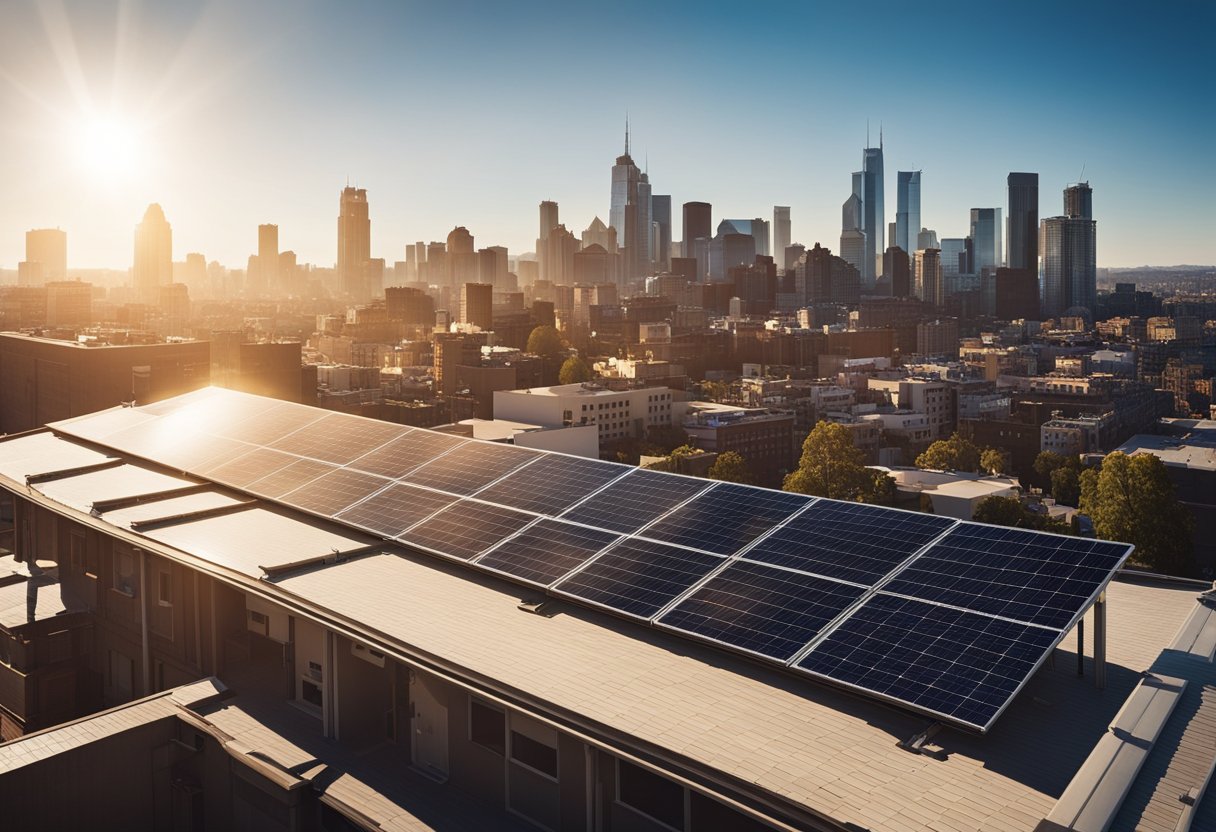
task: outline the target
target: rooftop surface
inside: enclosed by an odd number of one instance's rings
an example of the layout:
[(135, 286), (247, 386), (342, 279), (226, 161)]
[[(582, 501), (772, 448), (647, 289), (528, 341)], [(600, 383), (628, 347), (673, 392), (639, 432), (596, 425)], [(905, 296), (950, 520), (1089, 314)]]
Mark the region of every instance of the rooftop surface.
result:
[(1216, 438), (1209, 432), (1187, 438), (1146, 434), (1135, 435), (1116, 450), (1131, 455), (1146, 453), (1156, 456), (1166, 465), (1211, 471), (1216, 470)]

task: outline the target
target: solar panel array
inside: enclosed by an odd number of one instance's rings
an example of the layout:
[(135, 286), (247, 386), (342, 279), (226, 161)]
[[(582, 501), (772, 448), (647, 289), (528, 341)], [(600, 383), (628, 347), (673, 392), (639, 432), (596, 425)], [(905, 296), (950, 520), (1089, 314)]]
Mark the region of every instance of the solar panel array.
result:
[(567, 455), (488, 443), (213, 388), (141, 408), (131, 416), (109, 411), (52, 425), (57, 431), (165, 465), (573, 600), (889, 701), (974, 730), (986, 731), (1131, 554), (1127, 545), (955, 521), (948, 518), (685, 477)]

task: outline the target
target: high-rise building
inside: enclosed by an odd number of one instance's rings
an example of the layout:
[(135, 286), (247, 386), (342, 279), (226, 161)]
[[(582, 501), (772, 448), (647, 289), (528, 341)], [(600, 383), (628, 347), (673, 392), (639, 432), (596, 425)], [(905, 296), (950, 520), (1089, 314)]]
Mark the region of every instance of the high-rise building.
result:
[(936, 231), (922, 227), (917, 235), (915, 250), (931, 248), (939, 248), (938, 236)]
[(653, 263), (655, 259), (652, 250), (653, 217), (652, 210), (652, 191), (648, 173), (644, 172), (640, 175), (637, 187), (636, 228), (637, 251), (634, 260), (636, 270), (630, 279), (634, 280), (652, 274), (654, 270)]
[[(682, 226), (683, 242), (683, 256), (690, 258), (696, 256), (695, 243), (699, 238), (707, 241), (713, 237), (712, 222), (712, 207), (710, 203), (700, 202), (685, 202), (683, 206), (683, 222)], [(704, 279), (704, 273), (699, 276)]]
[(493, 325), (492, 305), (493, 301), (493, 285), (489, 283), (466, 283), (462, 285), (460, 305), (460, 322), (475, 325), (483, 331), (492, 331)]
[(46, 282), (57, 282), (67, 280), (67, 241), (66, 232), (56, 228), (57, 229), (34, 229), (26, 232), (25, 247), (26, 263), (39, 263), (42, 280)]
[(921, 226), (921, 171), (897, 171), (897, 208), (895, 224), (895, 237), (891, 244), (907, 252), (915, 250), (918, 242), (915, 238)]
[[(857, 268), (860, 274), (865, 275), (865, 265), (868, 247), (864, 223), (863, 202), (858, 192), (861, 187), (856, 187), (854, 191), (842, 206), (842, 231), (840, 239), (840, 256)], [(854, 180), (855, 186), (861, 186), (856, 174)]]
[(461, 287), (466, 283), (477, 282), (479, 278), (479, 269), (478, 260), (475, 250), (475, 241), (473, 235), (464, 226), (456, 226), (446, 238), (446, 252), (447, 284), (455, 292), (457, 287)]
[(1001, 241), (1001, 208), (972, 208), (970, 214), (971, 257), (969, 272), (978, 275), (986, 270), (991, 273), (998, 267), (1002, 265), (1003, 249)]
[(597, 215), (582, 233), (581, 240), (583, 248), (593, 245), (600, 245), (607, 253), (616, 254), (618, 247), (618, 233), (616, 229), (605, 225)]
[(367, 279), (367, 262), (370, 258), (370, 221), (366, 190), (347, 186), (341, 192), (338, 222), (337, 270), (339, 285), (342, 293), (357, 301), (371, 300), (372, 292)]
[(655, 271), (664, 272), (670, 270), (670, 251), (672, 239), (672, 203), (670, 195), (651, 195), (651, 216), (652, 222), (657, 228), (656, 246), (652, 246), (651, 254)]
[(890, 280), (891, 292), (892, 297), (911, 297), (911, 265), (908, 253), (898, 246), (890, 246), (884, 254), (884, 262), (883, 275)]
[(878, 148), (867, 148), (863, 149), (862, 184), (861, 198), (862, 202), (863, 220), (862, 228), (866, 233), (864, 269), (861, 269), (863, 288), (872, 288), (886, 247), (885, 240), (884, 185), (883, 154), (881, 133)]
[(158, 203), (149, 206), (135, 231), (133, 282), (135, 290), (142, 302), (152, 304), (159, 303), (160, 287), (172, 283), (172, 229)]
[(1038, 214), (1038, 173), (1010, 172), (1007, 178), (1007, 230), (1006, 239), (1008, 268), (1013, 269), (1029, 269), (1037, 273), (1039, 247), (1038, 242), (1039, 219)]
[(610, 225), (617, 230), (624, 266), (624, 281), (629, 282), (635, 280), (649, 267), (650, 215), (650, 187), (648, 177), (640, 171), (629, 153), (629, 130), (626, 122), (624, 153), (618, 157), (612, 169), (610, 215)]
[(791, 242), (790, 206), (775, 206), (773, 215), (772, 228), (772, 254), (779, 264), (784, 265), (785, 253)]
[(547, 200), (541, 202), (539, 208), (539, 240), (547, 240), (551, 230), (559, 224), (559, 207), (557, 202)]
[(800, 304), (827, 303), (857, 303), (860, 292), (860, 274), (857, 268), (842, 258), (832, 254), (831, 250), (816, 243), (814, 247), (807, 250), (796, 266), (794, 272), (794, 290)]
[(917, 296), (923, 301), (939, 308), (945, 306), (945, 290), (940, 257), (941, 253), (938, 249), (923, 249), (917, 251), (914, 256), (914, 280)]
[(278, 294), (280, 289), (278, 272), (279, 262), (278, 225), (261, 223), (258, 227), (258, 251), (255, 267), (248, 276), (248, 288), (254, 296), (269, 293)]
[(797, 263), (806, 251), (806, 247), (801, 244), (790, 244), (785, 247), (784, 252), (784, 267), (787, 271), (795, 268)]
[(574, 255), (579, 249), (579, 239), (569, 232), (562, 223), (551, 230), (541, 250), (537, 252), (540, 264), (539, 269), (540, 279), (558, 285), (571, 285), (574, 281)]
[(1042, 219), (1040, 229), (1041, 262), (1040, 269), (1041, 314), (1047, 318), (1083, 311), (1092, 318), (1096, 304), (1096, 222), (1092, 218), (1092, 191), (1087, 183), (1068, 185), (1064, 192), (1065, 215)]

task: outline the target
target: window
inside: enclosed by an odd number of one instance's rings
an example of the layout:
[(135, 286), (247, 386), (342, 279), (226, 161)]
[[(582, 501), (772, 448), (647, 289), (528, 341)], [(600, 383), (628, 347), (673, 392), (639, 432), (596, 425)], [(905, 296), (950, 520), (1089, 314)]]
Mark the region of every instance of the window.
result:
[(323, 698), (322, 690), (320, 684), (310, 679), (306, 678), (302, 680), (301, 691), (301, 699), (305, 702), (318, 708), (322, 708)]
[(511, 759), (550, 778), (557, 779), (558, 770), (557, 761), (557, 749), (513, 729), (511, 733)]
[(673, 829), (681, 830), (685, 829), (685, 797), (684, 788), (676, 783), (623, 760), (617, 760), (617, 798), (619, 802)]
[(505, 755), (505, 714), (501, 711), (491, 707), (475, 699), (470, 699), (470, 740), (500, 755)]
[(115, 545), (113, 551), (113, 587), (118, 591), (130, 596), (134, 597), (136, 589), (136, 569), (135, 556), (131, 549), (123, 545)]
[(173, 597), (172, 574), (170, 570), (162, 567), (158, 572), (158, 605), (164, 607), (171, 607), (173, 604)]

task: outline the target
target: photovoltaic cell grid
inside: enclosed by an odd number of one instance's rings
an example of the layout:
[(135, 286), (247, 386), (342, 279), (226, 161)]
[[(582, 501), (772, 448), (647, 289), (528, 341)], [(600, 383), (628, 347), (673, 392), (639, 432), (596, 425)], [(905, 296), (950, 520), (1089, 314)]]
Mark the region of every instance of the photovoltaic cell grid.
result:
[(657, 619), (657, 623), (698, 636), (769, 657), (783, 663), (794, 657), (809, 641), (864, 594), (864, 588), (738, 559)]
[(477, 559), (477, 565), (510, 575), (518, 579), (542, 586), (548, 586), (584, 563), (600, 551), (619, 539), (616, 534), (544, 518), (513, 537), (506, 540)]
[(720, 557), (636, 538), (626, 538), (594, 559), (589, 564), (555, 585), (555, 590), (646, 620), (726, 561)]
[(461, 500), (401, 535), (397, 538), (405, 543), (424, 547), (441, 554), (463, 560), (469, 560), (535, 520), (535, 516), (491, 504), (467, 500)]
[(1129, 545), (1081, 538), (1056, 536), (1003, 527), (963, 523), (899, 573), (884, 587), (886, 591), (1058, 629), (1066, 628), (1130, 553)]
[(731, 555), (810, 502), (810, 497), (731, 484), (721, 484), (694, 499), (639, 533), (643, 536), (655, 540), (687, 546), (722, 555)]
[(955, 523), (950, 518), (890, 510), (868, 505), (827, 500), (820, 500), (744, 554), (746, 559), (785, 567), (837, 579), (871, 586)]
[(310, 481), (285, 495), (284, 499), (299, 508), (327, 517), (331, 517), (390, 484), (388, 480), (356, 471), (338, 469)]
[(551, 455), (545, 455), (476, 494), (481, 499), (543, 514), (558, 515), (568, 507), (630, 470), (626, 466), (589, 459)]
[(200, 466), (197, 470), (209, 479), (241, 489), (266, 476), (280, 470), (296, 462), (298, 458), (281, 452), (262, 448), (256, 448), (231, 460), (227, 460), (217, 465)]
[(351, 416), (332, 414), (309, 424), (273, 443), (270, 447), (290, 453), (340, 465), (344, 465), (405, 432), (399, 426)]
[(455, 447), (465, 443), (465, 439), (423, 430), (411, 430), (380, 447), (354, 459), (347, 467), (395, 479), (405, 476), (416, 468), (431, 461)]
[(486, 443), (469, 442), (438, 459), (417, 469), (406, 477), (404, 481), (465, 496), (470, 495), (520, 466), (540, 456), (540, 452)]
[(301, 459), (252, 483), (243, 489), (264, 498), (277, 500), (304, 484), (335, 470), (335, 466), (325, 463), (307, 459)]
[(1057, 640), (1059, 632), (879, 593), (871, 598), (795, 665), (799, 669), (826, 680), (842, 683), (939, 714), (983, 731), (988, 728)]
[(227, 421), (214, 427), (214, 432), (218, 435), (257, 445), (268, 445), (277, 441), (297, 430), (326, 418), (326, 414), (315, 409), (289, 403), (285, 403), (260, 415), (239, 421)]
[(389, 538), (396, 538), (409, 528), (456, 501), (457, 497), (402, 484), (395, 484), (368, 499), (341, 512), (337, 517), (341, 521), (352, 524)]
[(632, 533), (710, 486), (709, 482), (640, 469), (635, 469), (622, 479), (610, 485), (590, 500), (569, 510), (563, 515), (563, 519), (624, 533)]

